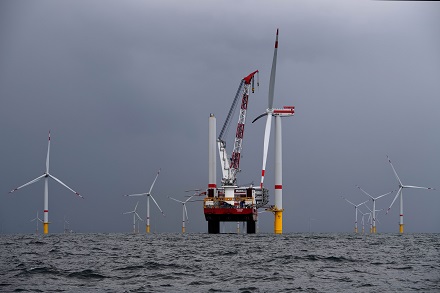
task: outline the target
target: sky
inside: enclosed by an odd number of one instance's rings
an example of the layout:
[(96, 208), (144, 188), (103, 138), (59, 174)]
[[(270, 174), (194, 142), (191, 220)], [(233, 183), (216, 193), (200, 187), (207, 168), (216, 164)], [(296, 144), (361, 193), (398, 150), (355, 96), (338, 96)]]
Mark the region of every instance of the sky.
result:
[[(49, 233), (62, 233), (65, 216), (74, 232), (130, 233), (133, 217), (122, 213), (132, 210), (139, 199), (138, 212), (143, 219), (146, 214), (146, 198), (123, 197), (124, 194), (147, 192), (157, 172), (161, 170), (152, 193), (164, 212), (165, 217), (151, 204), (151, 232), (181, 232), (182, 205), (167, 197), (185, 199), (189, 189), (205, 189), (208, 183), (208, 119), (211, 112), (216, 116), (219, 133), (241, 80), (255, 70), (259, 70), (260, 87), (250, 95), (238, 183), (260, 183), (265, 119), (249, 123), (267, 108), (268, 86), (276, 28), (280, 30), (274, 106), (295, 105), (295, 117), (283, 118), (283, 232), (352, 232), (354, 225), (354, 209), (341, 196), (357, 204), (368, 199), (355, 185), (376, 196), (398, 189), (398, 183), (387, 160), (388, 154), (403, 184), (438, 188), (433, 190), (404, 190), (405, 233), (440, 233), (440, 116), (438, 112), (440, 105), (440, 4), (434, 2), (358, 1), (92, 1), (0, 1), (0, 147), (0, 234), (35, 233), (35, 213), (43, 214), (43, 180), (12, 193), (7, 192), (45, 173), (48, 131), (51, 131), (50, 173), (85, 197), (80, 198), (54, 181), (49, 180)], [(187, 232), (208, 233), (201, 202), (190, 202), (188, 206)], [(399, 210), (397, 201), (388, 214), (379, 213), (377, 232), (398, 232)], [(265, 182), (271, 192), (270, 204), (274, 204), (274, 154), (272, 135)], [(273, 233), (273, 214), (261, 212), (258, 223), (259, 232)], [(395, 192), (377, 201), (378, 209), (388, 209)], [(232, 152), (234, 129), (226, 138), (228, 153)], [(221, 229), (235, 232), (235, 223), (227, 223)], [(217, 161), (218, 185), (222, 173)], [(230, 128), (235, 129), (236, 115)]]

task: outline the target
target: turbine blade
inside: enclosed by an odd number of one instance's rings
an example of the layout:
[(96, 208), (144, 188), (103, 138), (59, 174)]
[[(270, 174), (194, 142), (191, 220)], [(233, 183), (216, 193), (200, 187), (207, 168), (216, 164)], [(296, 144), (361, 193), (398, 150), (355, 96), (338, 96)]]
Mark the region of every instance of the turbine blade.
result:
[(46, 162), (46, 173), (49, 173), (49, 165), (50, 149), (50, 131), (49, 129), (48, 142), (48, 148)]
[(152, 195), (150, 193), (150, 196), (158, 208), (162, 214), (164, 216), (165, 216), (164, 212), (162, 210)]
[(188, 202), (194, 195), (190, 196), (187, 200), (186, 199), (184, 203)]
[(133, 211), (129, 211), (131, 212), (125, 212), (122, 214), (130, 214), (135, 212)]
[(410, 186), (406, 185), (401, 187), (406, 188), (422, 189), (431, 190), (435, 190), (435, 188), (426, 187), (414, 186)]
[(374, 199), (374, 198), (360, 187), (361, 186), (356, 185), (361, 191), (372, 199)]
[(402, 187), (399, 187), (398, 191), (392, 202), (387, 210), (386, 214), (388, 214), (389, 211), (394, 203), (398, 197), (402, 189)]
[(159, 169), (155, 178), (152, 184), (148, 193), (151, 194), (153, 187), (157, 179), (157, 177), (158, 177), (161, 170), (162, 169)]
[(393, 190), (385, 194), (379, 196), (375, 198), (376, 200), (385, 196), (392, 193), (393, 192), (395, 191)]
[(139, 201), (138, 201), (135, 206), (134, 211), (136, 214), (136, 210), (139, 203)]
[(364, 202), (364, 206), (370, 211), (371, 214), (372, 211)]
[(145, 196), (149, 194), (147, 193), (139, 193), (141, 194), (137, 194), (123, 195), (124, 196), (130, 197), (135, 196)]
[(186, 206), (184, 203), (183, 206), (185, 213), (187, 221), (188, 221), (189, 218), (188, 217), (187, 208), (186, 210)]
[(387, 156), (388, 160), (392, 168), (396, 178), (398, 181), (401, 187), (403, 185), (400, 179), (397, 174), (397, 172), (396, 172), (394, 167), (392, 163), (391, 162), (390, 158), (388, 156), (387, 154)]
[(357, 207), (361, 206), (361, 205), (365, 204), (370, 200), (366, 200), (368, 201), (365, 201), (357, 205)]
[(267, 115), (267, 120), (266, 125), (264, 138), (263, 153), (263, 160), (262, 171), (260, 187), (263, 187), (263, 185), (265, 173), (269, 144), (271, 128), (271, 125), (272, 115), (270, 114)]
[(185, 202), (178, 200), (172, 197), (168, 197), (170, 196), (167, 197), (175, 201), (183, 204), (184, 202), (185, 204)]
[(278, 41), (278, 36), (279, 30), (277, 29), (275, 42), (273, 59), (270, 77), (269, 88), (268, 105), (268, 109), (272, 109), (273, 107), (274, 93), (275, 82), (276, 70), (277, 57)]
[(141, 222), (142, 221), (144, 220), (142, 219), (141, 218), (136, 212), (135, 214)]
[(17, 191), (17, 190), (22, 188), (26, 186), (34, 183), (38, 181), (46, 176), (46, 174), (44, 174), (34, 179), (29, 182), (22, 185), (14, 189), (9, 192), (10, 193)]
[(50, 174), (47, 175), (56, 181), (60, 184), (74, 193), (78, 196), (82, 198), (84, 197), (82, 196), (77, 192), (75, 191), (60, 180), (54, 176)]
[(341, 196), (342, 198), (352, 205), (356, 207), (356, 205), (347, 199), (345, 197)]

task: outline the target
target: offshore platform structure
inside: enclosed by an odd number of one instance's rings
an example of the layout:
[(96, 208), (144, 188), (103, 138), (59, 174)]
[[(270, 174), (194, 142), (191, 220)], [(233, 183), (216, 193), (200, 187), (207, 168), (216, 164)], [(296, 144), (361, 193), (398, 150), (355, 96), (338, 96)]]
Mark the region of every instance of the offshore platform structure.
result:
[[(216, 139), (216, 119), (214, 115), (210, 113), (209, 122), (209, 142), (208, 146), (209, 150), (209, 170), (208, 175), (209, 179), (207, 192), (204, 202), (204, 210), (205, 218), (208, 222), (208, 233), (215, 234), (220, 233), (220, 222), (247, 222), (247, 234), (256, 233), (257, 209), (266, 205), (269, 200), (269, 196), (268, 189), (262, 187), (246, 186), (238, 186), (237, 181), (237, 175), (240, 171), (239, 167), (241, 155), (246, 115), (250, 90), (251, 86), (254, 93), (255, 74), (258, 76), (258, 69), (241, 80), (239, 87), (225, 121), (218, 137)], [(231, 157), (228, 157), (226, 150), (226, 143), (224, 139), (225, 133), (231, 123), (232, 117), (241, 96), (241, 104), (233, 149)], [(217, 188), (216, 179), (216, 144), (218, 148), (222, 172), (221, 186)]]

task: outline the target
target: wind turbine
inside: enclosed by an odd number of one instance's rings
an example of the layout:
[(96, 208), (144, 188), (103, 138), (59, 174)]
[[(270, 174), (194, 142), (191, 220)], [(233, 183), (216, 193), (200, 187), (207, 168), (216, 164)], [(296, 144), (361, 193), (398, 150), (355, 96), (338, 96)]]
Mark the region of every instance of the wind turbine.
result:
[[(375, 209), (375, 207), (374, 206), (373, 210), (369, 208), (366, 204), (363, 205), (370, 211), (370, 215), (368, 219), (370, 222), (370, 234), (375, 233), (377, 232), (373, 232), (376, 230), (374, 225), (376, 224), (373, 222), (377, 222), (380, 223), (377, 216), (376, 217), (376, 212), (383, 211), (383, 209)], [(373, 215), (374, 213), (374, 217)]]
[(38, 210), (37, 213), (36, 218), (32, 219), (31, 222), (36, 221), (36, 234), (40, 233), (39, 232), (39, 228), (38, 230), (39, 223), (38, 222), (44, 223), (42, 222), (44, 221), (39, 218)]
[(387, 156), (389, 162), (392, 168), (399, 185), (399, 188), (395, 197), (389, 207), (386, 213), (387, 214), (396, 200), (400, 193), (400, 215), (399, 232), (402, 233), (404, 232), (403, 215), (403, 200), (402, 191), (404, 188), (423, 189), (431, 190), (435, 190), (435, 188), (425, 187), (413, 186), (407, 185), (403, 185), (392, 164), (390, 158)]
[(281, 109), (273, 108), (275, 81), (277, 56), (278, 44), (278, 37), (279, 31), (277, 28), (272, 66), (271, 70), (269, 86), (268, 105), (266, 112), (257, 117), (252, 123), (264, 116), (267, 116), (264, 138), (263, 151), (263, 156), (262, 173), (260, 187), (263, 188), (269, 143), (271, 128), (272, 116), (275, 117), (275, 193), (275, 204), (271, 211), (275, 214), (274, 226), (274, 234), (282, 234), (282, 214), (284, 210), (282, 203), (282, 136), (281, 117), (294, 116), (294, 106), (285, 106)]
[(129, 214), (133, 213), (133, 233), (136, 233), (136, 217), (141, 221), (143, 221), (140, 217), (136, 211), (137, 207), (139, 202), (137, 202), (135, 207), (133, 211), (122, 213), (125, 214)]
[(349, 203), (355, 207), (355, 233), (358, 233), (358, 224), (357, 220), (358, 216), (358, 207), (367, 202), (368, 202), (368, 200), (361, 203), (357, 205), (353, 203), (344, 197), (342, 196), (340, 196), (344, 199)]
[(359, 186), (357, 186), (363, 193), (370, 197), (373, 202), (372, 219), (372, 229), (371, 233), (376, 233), (376, 200), (394, 192), (394, 190), (391, 191), (385, 194), (379, 195), (381, 196), (375, 197), (371, 196), (370, 194), (365, 191)]
[[(362, 227), (362, 234), (366, 233), (365, 232), (365, 227), (364, 229), (365, 224), (364, 226), (365, 222), (364, 218), (366, 215), (370, 215), (368, 216), (371, 217), (371, 213), (363, 213), (360, 209), (359, 211), (362, 215), (362, 221), (361, 219)], [(367, 222), (369, 220), (368, 218)], [(370, 231), (371, 233), (371, 228)]]
[(123, 195), (126, 196), (145, 196), (147, 197), (146, 212), (146, 233), (150, 233), (150, 211), (149, 202), (150, 196), (154, 202), (164, 217), (165, 215), (164, 213), (154, 198), (151, 193), (154, 185), (158, 177), (161, 170), (162, 169), (159, 169), (155, 178), (148, 192), (146, 193), (135, 194), (127, 195)]
[(183, 207), (182, 214), (182, 233), (185, 233), (185, 216), (187, 221), (188, 219), (188, 215), (186, 207), (186, 203), (195, 195), (191, 196), (187, 199), (184, 201), (178, 200), (172, 197), (167, 196), (169, 197), (169, 198), (177, 202), (182, 203)]
[(44, 178), (45, 182), (44, 191), (44, 223), (43, 221), (44, 234), (48, 234), (49, 230), (48, 227), (49, 223), (48, 214), (48, 178), (51, 178), (60, 184), (80, 197), (83, 198), (80, 194), (69, 187), (60, 180), (54, 176), (49, 173), (49, 167), (50, 145), (50, 132), (49, 130), (48, 143), (48, 148), (46, 162), (46, 172), (42, 175), (34, 179), (27, 183), (12, 190), (8, 193), (12, 193), (24, 187), (32, 184), (35, 183)]

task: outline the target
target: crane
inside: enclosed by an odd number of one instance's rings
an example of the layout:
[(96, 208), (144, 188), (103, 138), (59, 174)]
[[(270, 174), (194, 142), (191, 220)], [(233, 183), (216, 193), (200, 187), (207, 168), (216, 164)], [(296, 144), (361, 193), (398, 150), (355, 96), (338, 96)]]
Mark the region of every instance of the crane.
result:
[[(239, 168), (242, 148), (244, 131), (250, 88), (252, 84), (252, 93), (254, 93), (255, 75), (257, 75), (257, 86), (259, 86), (258, 77), (258, 70), (257, 70), (244, 77), (241, 81), (231, 106), (217, 140), (218, 149), (219, 149), (220, 160), (222, 171), (222, 185), (232, 186), (236, 185), (237, 173), (240, 172)], [(240, 96), (242, 97), (240, 111), (236, 131), (232, 155), (229, 159), (227, 155), (226, 148), (226, 143), (224, 139), (225, 134), (230, 125), (234, 113)]]

